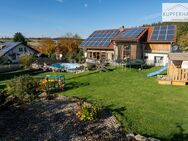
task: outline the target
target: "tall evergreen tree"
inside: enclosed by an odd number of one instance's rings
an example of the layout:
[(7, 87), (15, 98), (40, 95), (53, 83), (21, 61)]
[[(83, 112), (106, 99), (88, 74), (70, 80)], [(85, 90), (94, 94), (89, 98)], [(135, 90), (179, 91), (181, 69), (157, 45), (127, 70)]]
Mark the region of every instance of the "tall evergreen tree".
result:
[(25, 38), (22, 34), (23, 33), (18, 32), (16, 33), (15, 34), (13, 40), (13, 41), (17, 42), (21, 42), (26, 45), (27, 45), (27, 42)]

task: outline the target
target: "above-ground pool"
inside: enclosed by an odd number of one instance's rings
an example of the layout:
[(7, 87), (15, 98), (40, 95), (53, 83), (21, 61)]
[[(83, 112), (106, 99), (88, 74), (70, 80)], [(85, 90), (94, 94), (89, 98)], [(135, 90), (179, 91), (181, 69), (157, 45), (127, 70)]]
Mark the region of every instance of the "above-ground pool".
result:
[(51, 66), (58, 69), (66, 69), (66, 70), (79, 68), (80, 66), (80, 64), (74, 63), (59, 63), (55, 64), (52, 64)]

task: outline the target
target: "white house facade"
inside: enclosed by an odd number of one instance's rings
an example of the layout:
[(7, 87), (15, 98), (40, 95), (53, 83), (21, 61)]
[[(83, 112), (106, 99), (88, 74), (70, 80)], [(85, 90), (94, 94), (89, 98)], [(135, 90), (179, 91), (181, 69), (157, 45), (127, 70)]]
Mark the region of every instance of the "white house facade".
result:
[(7, 62), (12, 63), (19, 63), (19, 59), (20, 55), (26, 54), (27, 55), (33, 55), (38, 53), (39, 52), (34, 49), (28, 46), (23, 44), (20, 42), (0, 42), (0, 57), (4, 57), (5, 58)]
[(164, 54), (160, 53), (146, 53), (145, 56), (147, 57), (146, 64), (149, 65), (162, 66), (166, 66), (168, 63), (168, 54), (162, 53)]

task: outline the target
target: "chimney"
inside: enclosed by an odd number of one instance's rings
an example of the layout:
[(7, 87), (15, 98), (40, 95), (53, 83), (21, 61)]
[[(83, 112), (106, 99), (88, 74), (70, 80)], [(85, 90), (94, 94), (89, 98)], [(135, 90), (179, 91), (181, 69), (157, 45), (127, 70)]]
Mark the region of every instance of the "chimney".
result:
[(125, 27), (123, 26), (119, 28), (121, 29), (120, 30), (121, 32), (124, 31)]

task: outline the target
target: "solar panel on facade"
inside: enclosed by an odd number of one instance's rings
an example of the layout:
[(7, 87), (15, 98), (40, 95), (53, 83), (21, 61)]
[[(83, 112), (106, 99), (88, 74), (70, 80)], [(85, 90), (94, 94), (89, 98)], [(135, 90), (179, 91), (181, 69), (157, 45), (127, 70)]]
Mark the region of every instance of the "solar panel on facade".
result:
[(150, 39), (152, 41), (163, 41), (174, 40), (175, 33), (175, 29), (176, 29), (174, 25), (168, 25), (166, 26), (158, 26), (154, 27), (154, 29), (152, 35)]
[(114, 38), (119, 32), (118, 28), (117, 30), (106, 30), (96, 31), (91, 34), (86, 40), (82, 42), (80, 46), (93, 47), (98, 46), (105, 47), (109, 46), (110, 43), (112, 38)]
[(160, 26), (160, 30), (166, 30), (167, 28), (167, 26)]
[(162, 34), (160, 34), (158, 38), (158, 40), (165, 40), (166, 36)]
[(155, 30), (159, 30), (160, 28), (160, 26), (156, 27), (155, 26)]
[(167, 40), (173, 40), (174, 39), (174, 35), (168, 35), (166, 39)]
[(168, 28), (170, 30), (175, 30), (175, 26), (173, 25), (169, 25)]
[(152, 35), (151, 40), (157, 40), (158, 36), (153, 36)]
[(79, 45), (81, 46), (84, 46), (85, 42), (83, 42)]
[(162, 34), (166, 34), (167, 30), (162, 30), (158, 33), (161, 35)]
[(119, 35), (115, 38), (120, 38), (124, 39), (128, 38), (126, 39), (136, 39), (144, 30), (144, 28), (135, 28), (131, 29), (128, 29), (124, 31)]
[(174, 34), (175, 32), (175, 30), (169, 30), (168, 29), (167, 34)]

